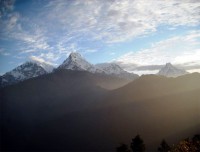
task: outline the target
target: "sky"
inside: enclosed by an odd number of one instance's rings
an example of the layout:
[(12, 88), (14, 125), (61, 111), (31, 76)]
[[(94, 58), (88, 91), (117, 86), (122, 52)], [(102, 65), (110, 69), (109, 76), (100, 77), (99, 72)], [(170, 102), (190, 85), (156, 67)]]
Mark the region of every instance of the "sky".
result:
[(128, 71), (140, 74), (156, 73), (163, 65), (169, 62), (178, 67), (186, 70), (189, 72), (200, 72), (200, 0), (0, 0), (0, 75), (11, 70), (29, 60), (35, 60), (45, 62), (57, 66), (63, 62), (73, 50), (78, 52), (92, 64), (107, 62), (115, 62)]

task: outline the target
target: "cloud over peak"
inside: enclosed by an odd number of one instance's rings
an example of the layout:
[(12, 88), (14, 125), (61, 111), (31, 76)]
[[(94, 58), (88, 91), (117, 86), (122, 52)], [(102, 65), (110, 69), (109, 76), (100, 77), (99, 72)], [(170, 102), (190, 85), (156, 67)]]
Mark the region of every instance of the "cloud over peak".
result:
[(199, 42), (200, 36), (200, 31), (191, 31), (186, 34), (180, 36), (176, 36), (154, 43), (151, 48), (140, 50), (136, 51), (138, 52), (132, 51), (131, 51), (125, 54), (117, 59), (115, 59), (115, 62), (117, 62), (123, 67), (127, 70), (130, 71), (157, 70), (161, 67), (159, 66), (164, 64), (170, 62), (188, 70), (197, 69), (200, 71), (200, 40)]

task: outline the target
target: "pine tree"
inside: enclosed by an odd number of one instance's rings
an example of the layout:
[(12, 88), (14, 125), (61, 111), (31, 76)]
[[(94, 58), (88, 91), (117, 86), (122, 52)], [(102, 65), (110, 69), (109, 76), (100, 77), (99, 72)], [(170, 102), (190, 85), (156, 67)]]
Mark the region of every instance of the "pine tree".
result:
[(136, 137), (132, 139), (131, 148), (133, 152), (144, 152), (145, 150), (145, 145), (143, 141), (138, 134)]
[(162, 141), (159, 148), (158, 149), (159, 152), (169, 152), (171, 148), (170, 147), (166, 142), (167, 141), (163, 140)]
[(130, 150), (129, 150), (127, 145), (125, 144), (121, 144), (120, 146), (116, 148), (117, 152), (130, 152)]
[(195, 146), (197, 151), (200, 151), (200, 134), (198, 134), (194, 135), (194, 137), (192, 139), (192, 141)]

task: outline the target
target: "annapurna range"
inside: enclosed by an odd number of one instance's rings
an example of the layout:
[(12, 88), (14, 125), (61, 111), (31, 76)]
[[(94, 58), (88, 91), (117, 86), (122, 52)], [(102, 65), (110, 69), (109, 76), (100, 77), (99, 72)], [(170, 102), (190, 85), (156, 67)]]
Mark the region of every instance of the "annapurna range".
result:
[[(22, 81), (32, 78), (36, 77), (63, 69), (79, 71), (86, 71), (95, 74), (102, 74), (120, 78), (129, 80), (130, 81), (134, 80), (139, 77), (139, 75), (132, 73), (130, 73), (121, 68), (118, 64), (114, 63), (102, 63), (94, 65), (90, 63), (85, 59), (78, 53), (76, 52), (72, 52), (66, 60), (60, 65), (56, 68), (55, 68), (51, 65), (44, 62), (35, 61), (35, 60), (28, 61), (1, 76), (0, 77), (0, 87), (3, 87), (9, 85), (15, 84)], [(181, 69), (174, 67), (171, 63), (167, 63), (165, 67), (164, 67), (156, 74), (161, 75), (168, 77), (175, 77), (187, 74), (187, 72)]]
[(76, 52), (72, 52), (69, 56), (61, 65), (56, 68), (55, 69), (52, 65), (37, 61), (29, 61), (17, 67), (11, 71), (6, 73), (0, 77), (0, 86), (2, 87), (13, 84), (32, 78), (36, 77), (53, 72), (60, 70), (67, 69), (65, 70), (82, 71), (86, 71), (95, 74), (101, 74), (108, 75), (112, 76), (129, 80), (133, 80), (139, 77), (137, 74), (129, 73), (124, 70), (118, 65), (114, 63), (105, 63), (94, 65), (90, 63), (83, 58), (80, 54)]

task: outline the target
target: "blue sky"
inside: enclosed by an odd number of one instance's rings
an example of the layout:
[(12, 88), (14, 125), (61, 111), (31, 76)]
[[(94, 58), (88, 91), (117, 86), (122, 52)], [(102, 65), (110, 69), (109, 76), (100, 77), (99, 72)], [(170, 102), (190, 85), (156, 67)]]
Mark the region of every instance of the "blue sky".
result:
[(29, 60), (38, 60), (56, 66), (62, 63), (72, 51), (76, 51), (80, 53), (90, 62), (94, 64), (104, 62), (115, 62), (127, 70), (140, 74), (145, 73), (154, 73), (158, 71), (158, 65), (164, 65), (167, 61), (190, 72), (200, 72), (200, 0), (162, 0), (162, 1), (148, 0), (57, 0), (0, 0), (0, 75)]

